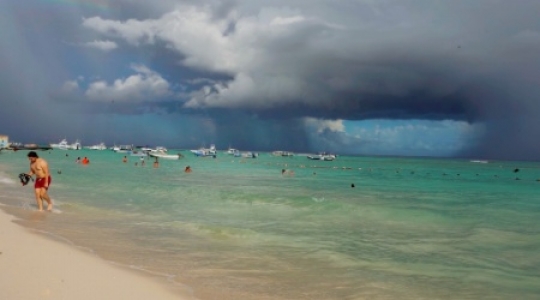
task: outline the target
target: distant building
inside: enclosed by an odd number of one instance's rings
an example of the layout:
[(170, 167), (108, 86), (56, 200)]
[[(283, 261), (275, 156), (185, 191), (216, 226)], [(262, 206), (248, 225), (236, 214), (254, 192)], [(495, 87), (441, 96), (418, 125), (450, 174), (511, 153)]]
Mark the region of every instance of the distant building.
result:
[(0, 149), (7, 148), (9, 145), (9, 137), (6, 135), (0, 135)]

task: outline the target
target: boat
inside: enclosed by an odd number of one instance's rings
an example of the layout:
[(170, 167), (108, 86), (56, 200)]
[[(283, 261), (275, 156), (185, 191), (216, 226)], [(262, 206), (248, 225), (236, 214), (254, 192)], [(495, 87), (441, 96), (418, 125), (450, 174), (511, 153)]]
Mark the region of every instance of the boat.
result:
[(88, 149), (93, 150), (106, 150), (107, 148), (106, 146), (103, 142), (95, 145), (93, 145), (88, 147)]
[(227, 153), (228, 155), (239, 156), (239, 150), (235, 149), (236, 148), (231, 148), (229, 147), (227, 151)]
[(81, 150), (82, 148), (81, 144), (79, 140), (76, 140), (75, 143), (72, 144), (68, 146), (68, 150)]
[(156, 158), (159, 158), (171, 160), (177, 160), (183, 158), (183, 156), (181, 153), (173, 154), (169, 154), (164, 151), (150, 151), (152, 152), (148, 152), (148, 156)]
[(294, 153), (289, 151), (283, 151), (279, 150), (277, 151), (273, 151), (272, 154), (274, 156), (279, 156), (290, 157), (294, 156)]
[(246, 158), (256, 158), (258, 157), (258, 153), (252, 152), (243, 152), (242, 154), (241, 152), (241, 157)]
[(62, 139), (59, 143), (55, 144), (50, 144), (50, 145), (53, 149), (66, 150), (70, 149), (70, 145), (68, 143), (66, 139)]
[(322, 154), (312, 155), (307, 155), (307, 158), (311, 160), (331, 161), (332, 161), (336, 159), (336, 156), (331, 154), (321, 153)]
[(166, 153), (168, 151), (166, 147), (161, 146), (157, 146), (154, 148), (143, 148), (143, 150), (147, 150), (149, 152), (164, 152)]
[(202, 148), (195, 150), (191, 150), (189, 151), (197, 156), (204, 157), (209, 156), (216, 157), (217, 153), (215, 146), (215, 145), (211, 144), (210, 148)]
[(54, 149), (49, 145), (30, 144), (12, 143), (11, 143), (9, 147), (1, 148), (0, 149), (9, 150), (15, 150), (13, 151), (22, 150), (49, 150)]
[(112, 150), (116, 152), (117, 153), (127, 153), (132, 150), (133, 150), (133, 146), (131, 145), (121, 145), (117, 146), (115, 145)]
[(126, 152), (131, 156), (145, 157), (148, 156), (149, 151), (144, 151), (140, 149), (133, 149)]

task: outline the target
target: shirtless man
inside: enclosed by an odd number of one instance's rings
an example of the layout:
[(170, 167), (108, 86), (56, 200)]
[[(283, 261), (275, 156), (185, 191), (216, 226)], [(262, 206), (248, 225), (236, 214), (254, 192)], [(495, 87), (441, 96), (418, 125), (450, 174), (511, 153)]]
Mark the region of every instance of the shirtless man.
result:
[(31, 176), (35, 174), (36, 178), (34, 187), (35, 189), (35, 195), (38, 208), (39, 211), (43, 211), (43, 200), (47, 201), (47, 211), (52, 211), (53, 204), (47, 192), (51, 182), (51, 178), (49, 170), (48, 163), (43, 158), (39, 158), (36, 152), (30, 151), (27, 155), (30, 162), (30, 173), (27, 174)]

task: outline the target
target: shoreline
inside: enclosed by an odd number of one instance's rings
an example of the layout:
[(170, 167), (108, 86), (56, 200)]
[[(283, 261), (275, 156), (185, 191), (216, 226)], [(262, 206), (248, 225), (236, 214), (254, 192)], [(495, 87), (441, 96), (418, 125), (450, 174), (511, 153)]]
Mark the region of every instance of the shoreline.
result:
[(138, 274), (134, 271), (112, 264), (92, 254), (62, 243), (50, 239), (13, 222), (17, 219), (8, 213), (0, 205), (0, 252), (0, 285), (0, 299), (75, 299), (85, 300), (102, 299), (128, 299), (135, 300), (158, 299), (195, 300), (195, 297), (181, 294), (180, 288), (176, 289), (165, 282), (160, 282), (157, 277), (142, 274)]

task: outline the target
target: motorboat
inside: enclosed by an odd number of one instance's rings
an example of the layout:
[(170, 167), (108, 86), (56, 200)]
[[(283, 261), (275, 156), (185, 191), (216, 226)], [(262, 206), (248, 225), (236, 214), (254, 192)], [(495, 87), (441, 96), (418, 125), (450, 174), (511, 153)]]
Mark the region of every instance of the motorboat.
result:
[(166, 153), (168, 151), (166, 147), (160, 146), (158, 146), (154, 148), (145, 148), (141, 149), (144, 151), (151, 152), (164, 152)]
[(229, 155), (238, 156), (239, 150), (238, 150), (234, 148), (229, 147), (227, 151), (228, 156)]
[(59, 143), (55, 144), (50, 144), (50, 145), (53, 149), (66, 150), (70, 149), (70, 146), (72, 145), (69, 145), (66, 139), (62, 139)]
[(103, 142), (95, 145), (93, 145), (88, 147), (88, 149), (93, 150), (106, 150), (107, 148), (106, 146)]
[(215, 146), (215, 145), (211, 144), (210, 148), (202, 148), (195, 150), (191, 150), (189, 151), (197, 156), (204, 157), (209, 156), (216, 157), (217, 153)]
[(323, 154), (313, 155), (307, 155), (307, 158), (311, 160), (332, 161), (336, 159), (336, 156), (332, 154), (328, 154), (322, 153)]
[(148, 156), (156, 158), (159, 158), (171, 160), (176, 160), (180, 159), (184, 157), (181, 153), (173, 154), (169, 154), (164, 151), (150, 151), (152, 152), (148, 152)]
[(490, 162), (486, 160), (470, 160), (470, 162), (475, 163), (482, 163), (484, 164)]
[(149, 151), (144, 151), (141, 149), (131, 149), (133, 150), (129, 150), (127, 153), (131, 156), (145, 157), (148, 156)]
[(279, 150), (277, 151), (273, 151), (272, 154), (273, 156), (277, 156), (290, 157), (294, 156), (294, 153), (289, 151), (283, 151)]
[(237, 149), (233, 148), (229, 148), (226, 153), (228, 154), (226, 155), (231, 155), (235, 157), (241, 157), (241, 152)]
[(75, 143), (69, 145), (68, 148), (70, 150), (81, 150), (82, 148), (81, 144), (79, 140), (76, 140)]
[(258, 153), (252, 152), (243, 152), (242, 154), (241, 152), (241, 157), (246, 158), (256, 158), (258, 157)]
[(3, 147), (5, 148), (0, 147), (0, 150), (4, 149), (5, 150), (49, 150), (54, 149), (49, 145), (30, 144), (12, 143), (11, 143), (9, 147)]
[(115, 145), (112, 150), (116, 152), (117, 153), (127, 153), (132, 150), (133, 150), (133, 146), (131, 145), (121, 145), (117, 146)]

